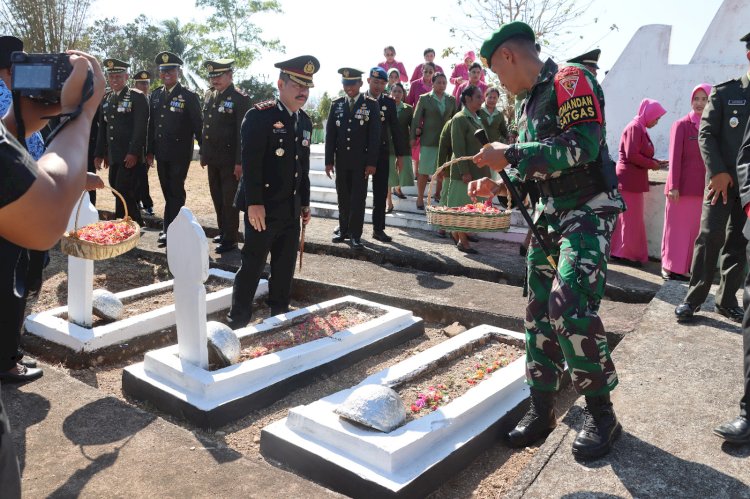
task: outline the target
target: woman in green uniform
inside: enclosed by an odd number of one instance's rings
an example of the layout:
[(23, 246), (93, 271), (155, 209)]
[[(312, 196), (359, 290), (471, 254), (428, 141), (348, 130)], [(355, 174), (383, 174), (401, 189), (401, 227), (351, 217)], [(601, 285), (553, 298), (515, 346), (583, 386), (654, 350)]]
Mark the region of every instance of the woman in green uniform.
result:
[(445, 123), (452, 117), (456, 110), (456, 103), (454, 98), (446, 93), (447, 79), (445, 75), (437, 73), (433, 78), (433, 90), (420, 96), (415, 109), (410, 132), (410, 138), (414, 141), (420, 136), (420, 151), (417, 201), (417, 209), (424, 209), (424, 192), (428, 179), (436, 170), (440, 134)]
[[(477, 113), (483, 104), (482, 92), (478, 87), (470, 85), (461, 94), (462, 110), (452, 118), (451, 133), (452, 158), (474, 155), (480, 151), (481, 145), (473, 134), (483, 126)], [(474, 180), (489, 176), (490, 172), (489, 167), (479, 167), (469, 160), (452, 165), (450, 171), (450, 182), (447, 189), (447, 198), (446, 205), (450, 207), (458, 207), (473, 203), (467, 192), (468, 183)], [(457, 247), (460, 251), (471, 254), (477, 254), (476, 249), (470, 247), (467, 232), (453, 232), (453, 236), (457, 243)]]
[[(390, 156), (389, 160), (390, 170), (388, 184), (390, 189), (388, 193), (387, 206), (387, 212), (393, 211), (392, 194), (402, 199), (406, 199), (406, 196), (402, 193), (401, 187), (414, 185), (412, 166), (411, 155), (401, 156), (402, 166), (400, 173), (396, 168), (396, 158), (392, 140), (390, 146)], [(397, 115), (399, 126), (398, 132), (404, 136), (405, 143), (409, 144), (409, 134), (414, 111), (413, 107), (404, 102), (404, 98), (406, 94), (404, 87), (399, 81), (393, 84), (390, 93), (391, 97), (396, 101)]]

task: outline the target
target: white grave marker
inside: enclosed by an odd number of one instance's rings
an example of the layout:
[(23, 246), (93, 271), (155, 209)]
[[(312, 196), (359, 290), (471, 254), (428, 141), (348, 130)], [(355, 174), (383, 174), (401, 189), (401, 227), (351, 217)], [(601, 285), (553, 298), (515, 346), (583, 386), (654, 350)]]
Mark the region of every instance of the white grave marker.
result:
[(174, 289), (176, 324), (179, 356), (181, 360), (192, 364), (204, 369), (208, 368), (207, 332), (206, 321), (206, 292), (204, 284), (208, 277), (209, 265), (208, 246), (204, 231), (188, 208), (182, 207), (178, 215), (168, 228), (167, 237), (169, 242), (167, 254), (169, 268), (174, 277)]
[[(82, 259), (77, 257), (68, 256), (68, 315), (69, 321), (90, 329), (93, 323), (92, 312), (92, 300), (94, 264), (93, 260)], [(97, 222), (99, 219), (98, 210), (91, 204), (88, 192), (83, 194), (82, 204), (78, 218), (78, 228)], [(74, 209), (69, 220), (67, 230), (72, 232), (76, 227), (76, 217), (78, 209)]]

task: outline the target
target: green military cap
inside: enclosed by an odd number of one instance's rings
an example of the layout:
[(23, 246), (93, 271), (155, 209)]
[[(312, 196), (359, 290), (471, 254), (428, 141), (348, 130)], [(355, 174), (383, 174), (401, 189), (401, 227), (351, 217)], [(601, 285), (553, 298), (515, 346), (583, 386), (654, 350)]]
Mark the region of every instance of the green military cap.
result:
[(108, 58), (103, 61), (106, 70), (108, 74), (113, 74), (127, 72), (130, 64), (120, 60), (113, 58)]
[(274, 66), (284, 73), (288, 75), (292, 81), (310, 88), (314, 86), (313, 81), (313, 74), (319, 70), (320, 64), (318, 60), (314, 57), (309, 55), (303, 55), (289, 60), (276, 63)]
[(183, 60), (175, 54), (167, 51), (158, 53), (154, 60), (160, 71), (163, 69), (170, 69), (174, 67), (179, 67), (183, 64)]
[(593, 67), (599, 70), (598, 61), (601, 53), (601, 49), (596, 49), (568, 60), (567, 63), (573, 63), (580, 64)]
[(134, 81), (150, 81), (152, 78), (152, 74), (148, 71), (144, 70), (136, 73), (133, 78)]
[(203, 65), (207, 69), (209, 77), (216, 77), (220, 76), (226, 72), (233, 70), (233, 65), (235, 61), (232, 59), (221, 59), (214, 61), (205, 61)]
[(740, 39), (741, 42), (745, 42), (746, 44), (746, 49), (747, 47), (750, 51), (750, 32)]
[(353, 68), (344, 67), (339, 69), (338, 73), (342, 75), (342, 83), (346, 85), (355, 83), (362, 80), (363, 71), (358, 70)]
[(511, 38), (518, 37), (527, 38), (532, 42), (536, 42), (535, 34), (532, 28), (526, 23), (519, 21), (514, 21), (503, 25), (491, 35), (489, 39), (485, 40), (480, 49), (480, 58), (486, 67), (490, 67), (491, 58), (497, 48), (502, 44)]

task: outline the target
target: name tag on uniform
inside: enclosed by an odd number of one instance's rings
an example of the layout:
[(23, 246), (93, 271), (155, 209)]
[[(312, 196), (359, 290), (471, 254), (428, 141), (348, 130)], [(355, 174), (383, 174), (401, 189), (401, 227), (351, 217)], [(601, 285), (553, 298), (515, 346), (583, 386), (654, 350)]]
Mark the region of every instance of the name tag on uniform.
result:
[(729, 100), (728, 103), (729, 106), (745, 106), (747, 102), (747, 100)]

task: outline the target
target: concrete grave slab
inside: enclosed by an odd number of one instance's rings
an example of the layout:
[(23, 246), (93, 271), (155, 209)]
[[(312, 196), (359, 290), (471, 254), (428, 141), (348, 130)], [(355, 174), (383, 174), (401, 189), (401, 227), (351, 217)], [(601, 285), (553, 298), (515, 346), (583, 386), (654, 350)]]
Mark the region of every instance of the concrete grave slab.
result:
[(462, 352), (484, 339), (492, 337), (504, 342), (523, 344), (524, 335), (488, 325), (482, 325), (474, 328), (369, 377), (356, 386), (339, 392), (307, 405), (290, 409), (288, 417), (263, 428), (261, 435), (261, 452), (267, 457), (280, 462), (311, 479), (345, 494), (356, 497), (422, 497), (437, 488), (455, 472), (464, 468), (481, 452), (496, 443), (499, 434), (509, 430), (519, 417), (529, 392), (525, 379), (525, 358), (521, 357), (444, 406), (389, 433), (384, 433), (351, 423), (337, 416), (334, 411), (354, 390), (368, 384), (378, 384), (393, 387), (417, 378), (439, 364), (441, 360)]
[[(99, 326), (87, 328), (64, 320), (61, 315), (68, 313), (68, 306), (63, 306), (30, 315), (25, 319), (25, 327), (28, 332), (44, 340), (63, 347), (77, 353), (92, 353), (105, 348), (125, 343), (176, 325), (175, 305), (169, 305), (149, 312)], [(231, 305), (232, 284), (234, 280), (234, 273), (216, 269), (210, 269), (208, 274), (227, 281), (227, 288), (206, 295), (206, 313), (210, 314), (227, 308)], [(120, 292), (115, 294), (124, 304), (151, 296), (173, 288), (174, 280), (170, 280)], [(266, 280), (262, 280), (258, 287), (255, 299), (268, 293), (268, 284)]]
[(283, 397), (291, 391), (312, 381), (316, 375), (336, 372), (368, 356), (389, 348), (424, 333), (423, 321), (409, 311), (350, 296), (346, 296), (269, 318), (257, 325), (235, 330), (241, 341), (291, 323), (294, 318), (351, 303), (382, 310), (384, 315), (335, 333), (331, 337), (319, 339), (278, 351), (215, 371), (209, 371), (180, 358), (177, 345), (150, 352), (145, 355), (144, 362), (130, 366), (123, 371), (123, 391), (136, 398), (149, 401), (161, 410), (188, 420), (199, 426), (214, 428), (245, 416), (251, 410), (265, 406)]

